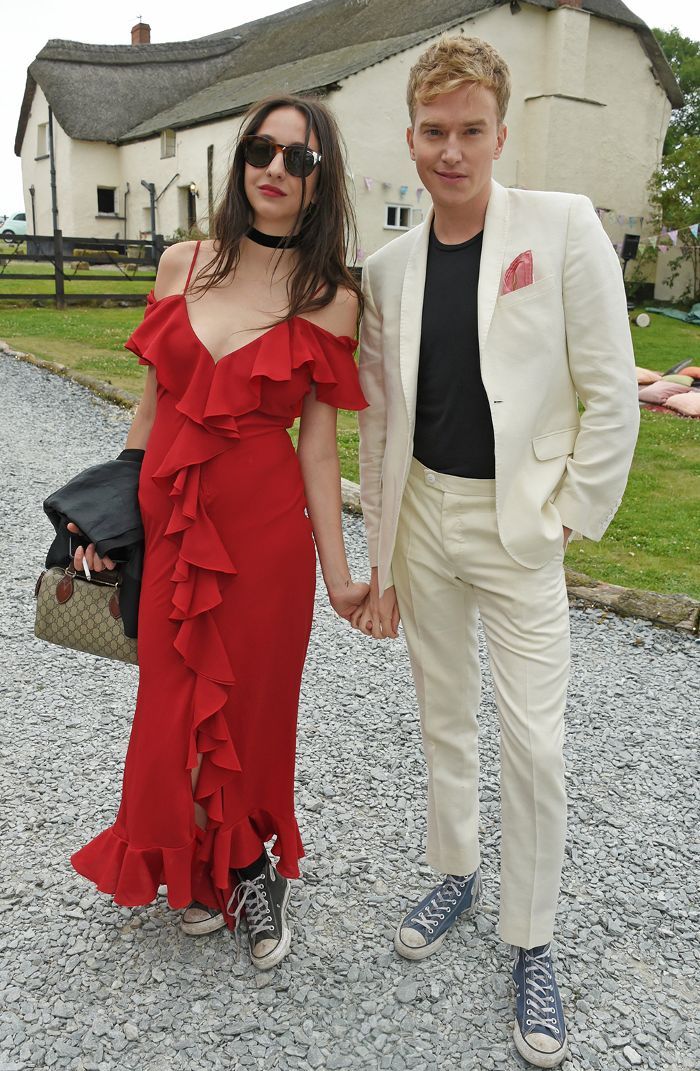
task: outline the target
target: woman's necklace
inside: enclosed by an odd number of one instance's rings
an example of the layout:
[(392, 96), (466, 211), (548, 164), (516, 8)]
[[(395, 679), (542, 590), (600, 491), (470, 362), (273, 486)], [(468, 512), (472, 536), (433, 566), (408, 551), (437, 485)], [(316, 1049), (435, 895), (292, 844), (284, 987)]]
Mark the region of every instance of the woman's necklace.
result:
[(292, 248), (298, 245), (301, 239), (301, 235), (281, 236), (273, 236), (260, 231), (253, 227), (251, 227), (246, 234), (247, 238), (259, 245), (274, 249), (285, 248)]

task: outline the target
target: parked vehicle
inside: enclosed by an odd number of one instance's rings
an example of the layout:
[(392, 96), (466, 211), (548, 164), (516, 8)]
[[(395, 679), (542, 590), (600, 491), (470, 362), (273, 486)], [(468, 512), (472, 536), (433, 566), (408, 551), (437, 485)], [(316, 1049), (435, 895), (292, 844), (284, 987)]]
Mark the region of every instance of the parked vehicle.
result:
[(27, 231), (26, 214), (23, 212), (19, 212), (7, 217), (2, 225), (1, 236), (5, 242), (12, 243), (22, 240), (26, 235)]

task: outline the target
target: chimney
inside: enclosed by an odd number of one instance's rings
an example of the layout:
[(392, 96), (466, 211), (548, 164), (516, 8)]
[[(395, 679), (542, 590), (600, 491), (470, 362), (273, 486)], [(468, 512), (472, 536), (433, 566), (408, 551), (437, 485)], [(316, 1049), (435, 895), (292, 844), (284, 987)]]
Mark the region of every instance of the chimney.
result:
[(131, 45), (150, 44), (150, 34), (151, 26), (143, 22), (139, 22), (131, 28)]
[(557, 6), (560, 7), (568, 7), (578, 9), (582, 9), (582, 0), (556, 0)]

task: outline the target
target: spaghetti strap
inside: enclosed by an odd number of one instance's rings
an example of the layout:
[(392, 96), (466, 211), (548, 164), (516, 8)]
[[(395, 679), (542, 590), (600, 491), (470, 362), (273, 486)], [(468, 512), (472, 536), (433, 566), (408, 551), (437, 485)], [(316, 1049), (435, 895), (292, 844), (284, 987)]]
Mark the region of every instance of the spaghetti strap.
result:
[(196, 243), (194, 253), (189, 270), (184, 289), (183, 294), (187, 293), (192, 275), (193, 270), (196, 262), (201, 242), (199, 239)]

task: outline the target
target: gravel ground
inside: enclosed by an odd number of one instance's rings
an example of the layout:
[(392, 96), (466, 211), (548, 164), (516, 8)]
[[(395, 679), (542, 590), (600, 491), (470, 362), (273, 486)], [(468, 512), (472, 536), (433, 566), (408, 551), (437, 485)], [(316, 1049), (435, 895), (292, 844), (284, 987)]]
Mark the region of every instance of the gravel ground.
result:
[[(485, 905), (475, 920), (461, 923), (437, 956), (418, 965), (404, 962), (391, 951), (393, 930), (408, 903), (428, 888), (432, 872), (422, 863), (425, 781), (413, 694), (404, 642), (376, 644), (352, 633), (319, 599), (300, 712), (297, 812), (308, 855), (293, 893), (293, 953), (276, 971), (259, 975), (228, 932), (194, 940), (181, 935), (164, 899), (139, 909), (119, 909), (71, 870), (68, 855), (114, 819), (137, 679), (134, 669), (49, 647), (32, 639), (33, 589), (51, 533), (40, 506), (45, 495), (86, 464), (117, 454), (130, 417), (79, 387), (0, 354), (5, 416), (0, 432), (3, 467), (1, 627), (4, 646), (0, 692), (3, 767), (0, 1018), (0, 1071), (50, 1067), (80, 1071), (206, 1071), (210, 1069), (438, 1069), (449, 1071), (524, 1068), (512, 1045), (508, 949), (496, 938), (498, 838), (497, 727), (490, 679), (486, 673), (482, 715), (482, 832)], [(640, 1066), (668, 1071), (698, 1068), (700, 1048), (697, 995), (697, 797), (698, 643), (643, 623), (572, 610), (573, 668), (568, 717), (570, 832), (558, 923), (557, 960), (572, 1044), (566, 1071)], [(366, 575), (361, 524), (347, 517), (347, 542), (357, 575)]]

